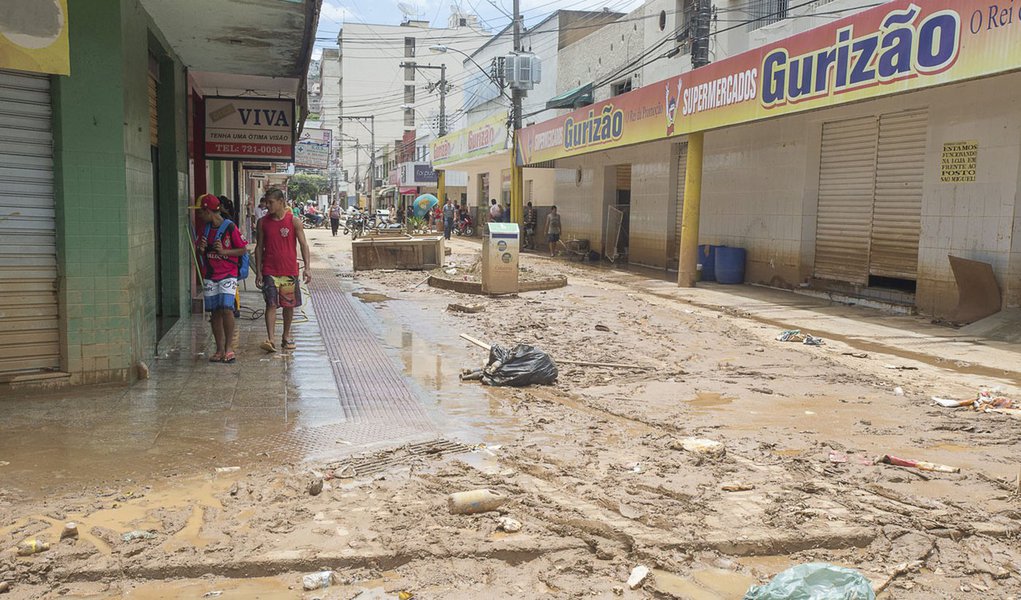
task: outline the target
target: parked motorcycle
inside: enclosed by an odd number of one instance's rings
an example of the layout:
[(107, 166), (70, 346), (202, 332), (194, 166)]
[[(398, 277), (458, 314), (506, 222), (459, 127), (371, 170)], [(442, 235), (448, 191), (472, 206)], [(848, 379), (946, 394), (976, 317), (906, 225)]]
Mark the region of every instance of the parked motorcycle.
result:
[(475, 231), (473, 221), (470, 215), (466, 214), (463, 218), (459, 219), (455, 225), (454, 229), (454, 233), (459, 236), (466, 236), (470, 237), (474, 235)]

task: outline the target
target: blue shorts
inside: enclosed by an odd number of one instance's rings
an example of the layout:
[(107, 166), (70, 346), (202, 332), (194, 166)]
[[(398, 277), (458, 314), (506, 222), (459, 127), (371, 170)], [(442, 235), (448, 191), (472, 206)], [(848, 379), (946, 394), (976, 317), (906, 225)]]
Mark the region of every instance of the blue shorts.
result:
[(229, 277), (218, 281), (213, 281), (208, 279), (204, 280), (204, 305), (205, 311), (210, 312), (218, 310), (234, 310), (238, 283), (237, 278)]

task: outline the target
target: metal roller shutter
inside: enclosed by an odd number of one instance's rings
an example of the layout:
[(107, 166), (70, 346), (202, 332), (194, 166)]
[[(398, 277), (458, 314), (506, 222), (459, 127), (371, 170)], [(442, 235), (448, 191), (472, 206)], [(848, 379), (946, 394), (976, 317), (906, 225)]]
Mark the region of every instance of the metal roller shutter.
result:
[(928, 115), (927, 108), (891, 114), (885, 114), (880, 117), (869, 271), (870, 275), (911, 280), (917, 279), (917, 271)]
[(674, 238), (675, 242), (670, 250), (670, 256), (674, 259), (679, 259), (680, 244), (683, 216), (687, 153), (687, 143), (678, 144), (678, 163), (676, 206), (676, 212), (674, 220)]
[(878, 128), (878, 121), (874, 116), (824, 124), (823, 129), (818, 198), (816, 244), (814, 271), (817, 278), (844, 281), (863, 285), (867, 284), (869, 267), (869, 247), (872, 220)]
[(51, 121), (50, 78), (0, 70), (0, 283), (0, 376), (19, 372), (60, 369), (57, 286), (57, 259)]

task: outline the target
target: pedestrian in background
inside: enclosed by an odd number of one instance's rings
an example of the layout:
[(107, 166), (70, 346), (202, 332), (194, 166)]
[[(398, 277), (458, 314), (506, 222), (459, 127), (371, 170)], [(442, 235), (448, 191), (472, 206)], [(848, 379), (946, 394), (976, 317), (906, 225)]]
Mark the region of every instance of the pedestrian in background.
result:
[(450, 240), (452, 231), (454, 226), (455, 208), (449, 197), (448, 196), (442, 210), (444, 229), (444, 236), (446, 240)]
[(246, 251), (246, 243), (235, 224), (222, 216), (220, 200), (211, 194), (205, 194), (199, 198), (199, 203), (194, 208), (206, 226), (196, 241), (198, 253), (202, 258), (204, 309), (212, 315), (210, 320), (217, 351), (210, 357), (209, 362), (233, 363), (237, 360), (233, 347), (235, 324), (236, 298), (241, 257)]
[(269, 214), (259, 223), (256, 253), (256, 286), (262, 289), (266, 305), (265, 316), (267, 340), (259, 346), (267, 352), (277, 352), (274, 340), (277, 307), (282, 308), (283, 316), (282, 348), (292, 350), (296, 347), (291, 334), (294, 309), (302, 304), (297, 248), (299, 244), (304, 265), (302, 279), (307, 284), (311, 282), (310, 254), (300, 218), (288, 211), (282, 190), (273, 188), (267, 192), (266, 197)]
[(329, 211), (329, 216), (332, 233), (332, 236), (336, 237), (338, 232), (342, 212), (339, 205), (339, 201), (334, 200)]
[(489, 210), (489, 222), (501, 222), (503, 215), (503, 210), (501, 206), (497, 203), (496, 199), (491, 199), (491, 204)]
[(537, 220), (537, 211), (533, 206), (532, 202), (528, 202), (523, 215), (525, 247), (534, 250), (535, 248), (535, 241), (534, 237), (536, 232)]
[(557, 205), (551, 206), (551, 211), (546, 220), (547, 237), (550, 251), (550, 256), (553, 257), (556, 255), (556, 247), (560, 239), (561, 231), (561, 217), (557, 210)]

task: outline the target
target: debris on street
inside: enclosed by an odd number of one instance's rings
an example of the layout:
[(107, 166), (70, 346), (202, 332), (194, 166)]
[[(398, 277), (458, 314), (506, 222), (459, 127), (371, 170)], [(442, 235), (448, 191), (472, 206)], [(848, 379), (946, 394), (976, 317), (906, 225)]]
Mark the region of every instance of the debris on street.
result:
[(644, 584), (650, 573), (650, 569), (642, 564), (633, 568), (627, 580), (627, 584), (628, 588), (633, 590), (639, 588)]
[(821, 600), (825, 599), (862, 600), (874, 600), (876, 596), (868, 579), (855, 570), (824, 563), (808, 563), (793, 567), (777, 575), (766, 585), (751, 587), (744, 596), (744, 600)]
[(960, 468), (940, 464), (917, 460), (900, 458), (888, 454), (881, 457), (879, 462), (892, 465), (930, 471), (948, 473), (956, 473), (960, 472)]
[(672, 449), (685, 451), (699, 456), (716, 457), (723, 457), (726, 453), (726, 448), (724, 444), (714, 440), (699, 438), (689, 438), (691, 437), (672, 441), (670, 445)]
[(48, 551), (50, 548), (50, 544), (46, 542), (36, 539), (30, 539), (24, 541), (17, 546), (17, 554), (20, 556), (27, 556)]
[(800, 330), (794, 329), (781, 331), (775, 338), (776, 341), (785, 342), (800, 342), (805, 345), (816, 346), (821, 346), (825, 344), (825, 341), (821, 338), (806, 333), (802, 333)]
[(509, 499), (505, 496), (489, 489), (478, 489), (470, 491), (454, 493), (448, 496), (448, 508), (451, 514), (473, 514), (494, 511), (498, 509)]
[(513, 533), (521, 530), (522, 526), (521, 522), (515, 519), (508, 517), (502, 517), (498, 519), (498, 530), (508, 533)]
[(121, 540), (127, 542), (135, 540), (150, 540), (156, 537), (155, 531), (139, 530), (134, 530), (123, 534), (122, 533)]
[(336, 582), (336, 575), (334, 571), (327, 570), (305, 575), (302, 579), (302, 586), (305, 591), (311, 591), (328, 588)]

